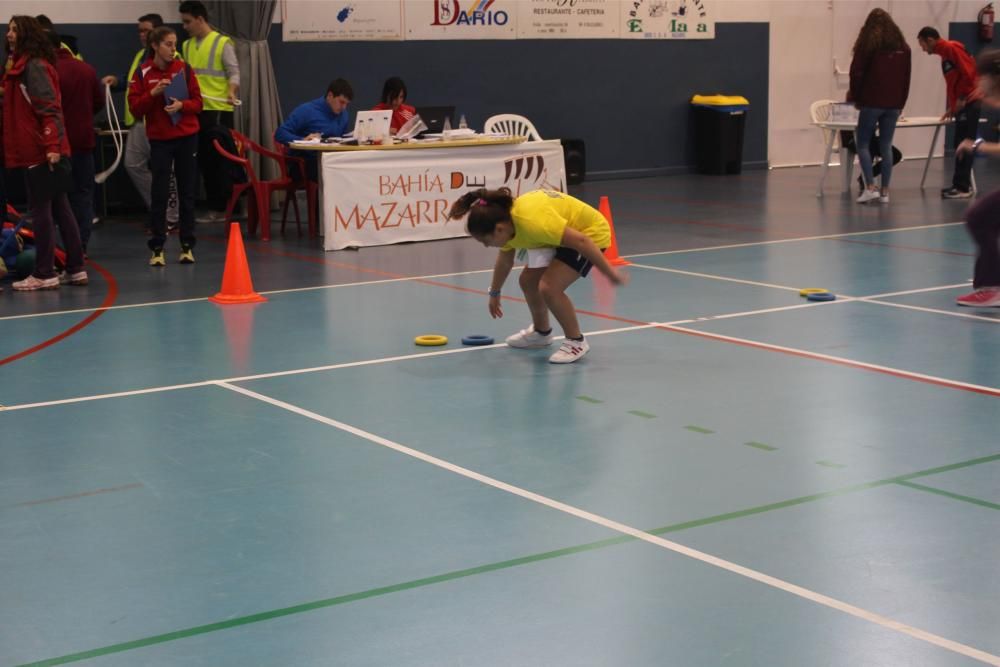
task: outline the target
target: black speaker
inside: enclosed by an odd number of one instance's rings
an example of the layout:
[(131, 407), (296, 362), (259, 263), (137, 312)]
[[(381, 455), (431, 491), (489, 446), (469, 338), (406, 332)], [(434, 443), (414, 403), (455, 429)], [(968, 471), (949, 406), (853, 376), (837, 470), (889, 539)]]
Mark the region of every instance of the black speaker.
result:
[(561, 141), (564, 153), (564, 160), (568, 184), (573, 185), (580, 184), (585, 180), (586, 170), (585, 144), (582, 139), (562, 139)]

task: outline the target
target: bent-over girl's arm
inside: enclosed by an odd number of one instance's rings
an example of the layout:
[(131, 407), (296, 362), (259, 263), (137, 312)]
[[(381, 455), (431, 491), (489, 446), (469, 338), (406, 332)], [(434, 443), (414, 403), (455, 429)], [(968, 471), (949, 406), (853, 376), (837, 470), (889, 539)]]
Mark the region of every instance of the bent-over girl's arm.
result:
[(624, 274), (616, 270), (607, 260), (602, 252), (590, 238), (584, 234), (567, 226), (564, 231), (561, 243), (563, 247), (571, 248), (582, 255), (613, 283), (617, 285), (623, 285), (627, 280)]
[(495, 264), (491, 280), (489, 292), (500, 292), (507, 278), (513, 267), (516, 253), (513, 251), (505, 251), (501, 250), (498, 254)]

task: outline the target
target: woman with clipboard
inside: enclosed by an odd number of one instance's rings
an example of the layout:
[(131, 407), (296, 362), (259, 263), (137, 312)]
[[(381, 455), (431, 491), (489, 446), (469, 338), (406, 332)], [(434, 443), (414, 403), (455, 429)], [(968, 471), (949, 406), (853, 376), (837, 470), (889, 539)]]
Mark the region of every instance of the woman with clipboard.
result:
[(195, 226), (194, 210), (197, 184), (197, 165), (199, 124), (198, 115), (202, 108), (202, 99), (197, 79), (189, 66), (176, 58), (177, 37), (172, 28), (161, 26), (150, 33), (148, 40), (152, 54), (136, 71), (129, 85), (128, 104), (136, 116), (143, 116), (151, 150), (152, 189), (151, 194), (151, 237), (147, 244), (151, 251), (150, 266), (165, 267), (164, 247), (166, 240), (166, 214), (171, 166), (176, 178), (178, 193), (181, 253), (178, 261), (183, 264), (194, 264)]
[[(66, 194), (74, 185), (69, 161), (70, 149), (63, 116), (53, 47), (37, 20), (28, 16), (13, 16), (9, 22), (7, 36), (7, 51), (12, 64), (4, 79), (3, 116), (3, 136), (6, 167), (25, 168), (28, 203), (36, 245), (36, 262), (32, 275), (13, 284), (14, 290), (23, 291), (58, 289), (61, 282), (85, 286), (88, 282), (78, 227)], [(66, 273), (61, 277), (54, 269), (55, 223), (59, 226), (67, 257)]]

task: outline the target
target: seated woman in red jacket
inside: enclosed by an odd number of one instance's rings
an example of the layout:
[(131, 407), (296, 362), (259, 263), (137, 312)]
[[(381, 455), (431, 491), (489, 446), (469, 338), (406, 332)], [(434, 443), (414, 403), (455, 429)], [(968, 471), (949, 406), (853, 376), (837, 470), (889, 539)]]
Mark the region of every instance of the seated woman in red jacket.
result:
[(375, 106), (372, 110), (393, 110), (390, 126), (391, 133), (396, 134), (401, 127), (416, 114), (415, 107), (405, 104), (407, 96), (407, 87), (400, 77), (391, 77), (385, 81), (380, 103)]

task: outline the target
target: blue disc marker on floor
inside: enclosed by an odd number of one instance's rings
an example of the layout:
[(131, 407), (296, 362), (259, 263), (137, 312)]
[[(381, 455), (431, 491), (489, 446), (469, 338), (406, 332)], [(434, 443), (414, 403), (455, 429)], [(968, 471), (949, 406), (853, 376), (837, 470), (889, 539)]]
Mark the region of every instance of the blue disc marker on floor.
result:
[(494, 344), (494, 338), (489, 336), (473, 334), (474, 335), (469, 335), (462, 338), (462, 344), (465, 345), (479, 346), (484, 345), (490, 345)]
[(819, 293), (810, 293), (805, 296), (810, 301), (822, 301), (820, 302), (832, 301), (836, 299), (836, 297), (833, 293), (827, 292), (823, 292)]

